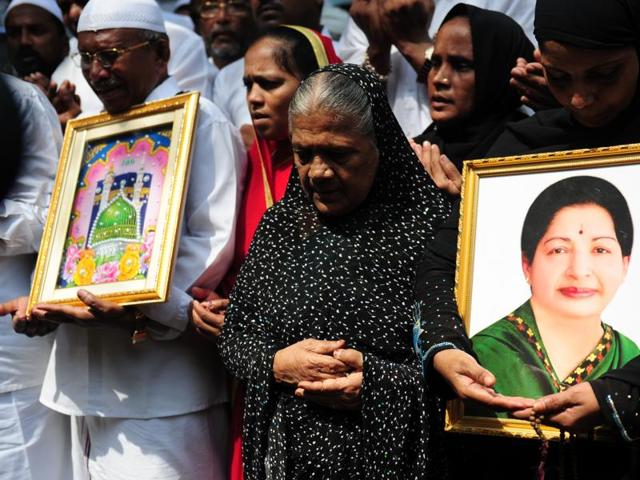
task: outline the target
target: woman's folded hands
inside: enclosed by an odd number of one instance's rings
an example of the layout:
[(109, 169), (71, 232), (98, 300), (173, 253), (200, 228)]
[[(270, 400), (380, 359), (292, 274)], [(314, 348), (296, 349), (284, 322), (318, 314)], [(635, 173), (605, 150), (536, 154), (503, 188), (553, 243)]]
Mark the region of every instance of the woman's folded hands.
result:
[(273, 369), (274, 378), (279, 383), (285, 383), (296, 387), (295, 392), (296, 397), (304, 398), (325, 407), (343, 410), (355, 410), (360, 408), (360, 395), (363, 377), (363, 354), (355, 349), (345, 349), (346, 342), (342, 340), (330, 341), (311, 339), (307, 339), (296, 343), (277, 352), (274, 358)]

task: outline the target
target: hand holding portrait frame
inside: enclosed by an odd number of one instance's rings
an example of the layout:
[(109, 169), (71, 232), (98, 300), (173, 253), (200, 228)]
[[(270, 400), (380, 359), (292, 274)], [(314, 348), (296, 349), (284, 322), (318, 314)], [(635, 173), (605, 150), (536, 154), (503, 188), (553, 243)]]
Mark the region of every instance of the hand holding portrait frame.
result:
[(124, 305), (166, 301), (176, 254), (189, 177), (190, 157), (198, 110), (199, 93), (195, 92), (144, 104), (117, 115), (102, 114), (70, 121), (67, 125), (62, 151), (35, 271), (28, 309), (40, 303), (83, 305), (76, 295), (79, 289), (86, 289), (100, 298)]
[[(469, 161), (464, 165), (456, 282), (456, 295), (458, 307), (481, 364), (497, 376), (496, 391), (501, 394), (534, 398), (559, 391), (579, 382), (593, 380), (609, 369), (618, 368), (639, 353), (640, 327), (634, 317), (636, 292), (633, 287), (640, 284), (640, 266), (632, 262), (633, 224), (640, 211), (640, 190), (636, 187), (640, 173), (640, 145), (621, 146)], [(446, 429), (456, 432), (538, 438), (529, 423), (456, 400), (448, 404)], [(540, 285), (556, 296), (549, 305), (558, 305), (559, 317), (567, 321), (583, 318), (597, 318), (598, 338), (586, 337), (586, 323), (575, 322), (575, 334), (568, 338), (550, 335), (558, 330), (541, 327), (541, 322), (554, 318), (544, 307)], [(563, 360), (553, 353), (553, 346), (564, 343), (580, 352), (570, 369), (562, 368)], [(533, 229), (531, 218), (545, 216), (539, 235), (522, 233)], [(536, 284), (531, 265), (551, 266), (543, 271), (542, 281)], [(557, 439), (560, 431), (549, 426), (542, 426), (545, 436)], [(534, 237), (535, 256), (524, 247)], [(590, 257), (600, 263), (598, 267), (589, 266)], [(600, 214), (605, 220), (600, 224), (595, 223)], [(570, 258), (581, 258), (579, 267)]]

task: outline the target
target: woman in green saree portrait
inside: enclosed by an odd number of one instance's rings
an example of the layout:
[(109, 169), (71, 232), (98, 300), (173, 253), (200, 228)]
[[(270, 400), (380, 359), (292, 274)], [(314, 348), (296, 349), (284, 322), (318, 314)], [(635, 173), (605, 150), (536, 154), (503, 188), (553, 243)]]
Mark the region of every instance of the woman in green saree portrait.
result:
[(593, 176), (575, 176), (557, 182), (548, 187), (534, 200), (525, 217), (521, 237), (522, 265), (525, 278), (530, 287), (531, 297), (513, 312), (476, 334), (472, 339), (473, 349), (480, 363), (496, 376), (495, 391), (504, 395), (534, 398), (557, 392), (583, 381), (592, 380), (612, 369), (619, 368), (640, 353), (635, 343), (600, 320), (602, 312), (612, 299), (627, 273), (633, 241), (633, 225), (628, 205), (620, 191), (608, 181)]

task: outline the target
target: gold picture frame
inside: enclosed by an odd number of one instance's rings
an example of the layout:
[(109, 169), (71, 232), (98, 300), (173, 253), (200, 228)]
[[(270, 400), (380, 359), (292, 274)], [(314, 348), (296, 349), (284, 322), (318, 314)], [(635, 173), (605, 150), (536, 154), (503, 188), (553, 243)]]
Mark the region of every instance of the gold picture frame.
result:
[(123, 114), (111, 115), (106, 113), (70, 121), (67, 125), (48, 214), (36, 265), (27, 311), (36, 305), (44, 303), (82, 305), (77, 296), (78, 289), (83, 288), (101, 298), (124, 305), (166, 301), (179, 239), (179, 235), (189, 176), (191, 151), (198, 111), (199, 93), (192, 92), (134, 107)]
[[(464, 162), (461, 198), (455, 292), (459, 311), (468, 334), (472, 339), (475, 334), (505, 318), (532, 293), (523, 279), (523, 257), (520, 248), (520, 237), (526, 212), (534, 199), (549, 186), (569, 177), (587, 175), (607, 180), (621, 192), (629, 207), (633, 221), (638, 226), (636, 218), (640, 218), (640, 194), (635, 183), (640, 176), (640, 144), (475, 160)], [(445, 429), (454, 432), (489, 435), (503, 435), (522, 438), (539, 438), (528, 421), (490, 416), (465, 414), (465, 405), (460, 399), (448, 402)], [(633, 286), (640, 283), (640, 266), (631, 261), (625, 271), (626, 277), (602, 316), (603, 321), (617, 330), (622, 329), (631, 342), (640, 344), (640, 328), (633, 325)], [(561, 433), (555, 428), (543, 424), (542, 429), (547, 438), (557, 439)], [(595, 429), (598, 438), (610, 438), (605, 429)], [(629, 322), (623, 313), (629, 311)]]

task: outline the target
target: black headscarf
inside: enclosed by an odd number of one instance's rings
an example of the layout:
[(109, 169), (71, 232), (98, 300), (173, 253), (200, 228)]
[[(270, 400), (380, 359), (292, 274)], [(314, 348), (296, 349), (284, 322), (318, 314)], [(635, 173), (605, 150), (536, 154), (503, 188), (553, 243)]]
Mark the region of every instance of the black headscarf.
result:
[[(438, 454), (431, 457), (426, 445), (430, 437), (442, 430), (440, 401), (424, 394), (418, 362), (411, 348), (412, 314), (412, 289), (415, 273), (415, 262), (450, 208), (447, 200), (425, 176), (390, 109), (383, 87), (373, 75), (360, 67), (348, 64), (327, 66), (319, 71), (345, 75), (361, 87), (371, 106), (380, 161), (374, 184), (366, 202), (351, 214), (329, 222), (323, 220), (301, 190), (295, 169), (284, 198), (264, 214), (234, 289), (219, 346), (227, 369), (247, 383), (243, 438), (244, 472), (248, 480), (264, 480), (267, 467), (272, 479), (414, 479), (422, 478), (442, 460)], [(333, 340), (346, 339), (348, 346), (364, 353), (364, 374), (361, 411), (345, 412), (323, 408), (294, 396), (292, 392), (274, 383), (272, 369), (274, 354), (281, 349), (307, 338)]]
[(488, 149), (502, 132), (506, 123), (524, 118), (524, 114), (517, 111), (521, 104), (519, 95), (509, 84), (511, 69), (515, 66), (518, 56), (533, 62), (534, 47), (520, 26), (510, 17), (504, 14), (461, 3), (454, 6), (447, 15), (442, 25), (459, 15), (468, 17), (470, 25), (474, 59), (475, 79), (475, 100), (474, 109), (470, 117), (463, 122), (449, 128), (433, 124), (420, 136), (415, 139), (420, 142), (428, 141), (439, 145), (442, 151), (461, 169), (463, 160), (483, 157)]
[[(640, 52), (640, 1), (633, 0), (538, 0), (536, 5), (535, 34), (540, 45), (551, 40), (579, 48), (602, 49), (619, 48), (633, 46)], [(508, 126), (504, 134), (488, 152), (488, 156), (498, 156), (614, 145), (640, 142), (640, 96), (637, 88), (635, 97), (630, 106), (612, 124), (599, 128), (587, 128), (575, 121), (567, 110), (561, 108), (537, 112), (533, 117)]]
[(540, 45), (545, 41), (552, 40), (582, 48), (596, 49), (618, 48), (637, 44), (639, 27), (637, 18), (638, 2), (634, 0), (538, 0), (536, 4), (534, 27), (534, 34)]

